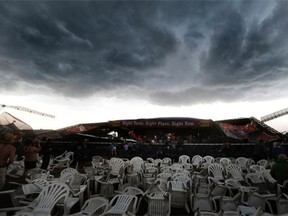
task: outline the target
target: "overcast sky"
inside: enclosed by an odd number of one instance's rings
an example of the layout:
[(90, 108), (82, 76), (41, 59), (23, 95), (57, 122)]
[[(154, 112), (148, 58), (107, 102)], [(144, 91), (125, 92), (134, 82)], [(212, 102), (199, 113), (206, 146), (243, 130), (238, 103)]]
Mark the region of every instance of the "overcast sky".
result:
[[(214, 119), (222, 119), (254, 116), (259, 117), (288, 107), (285, 103), (288, 91), (288, 39), (288, 1), (259, 0), (213, 1), (176, 0), (158, 1), (68, 1), (22, 1), (0, 1), (0, 90), (1, 104), (24, 106), (57, 115), (55, 120), (46, 124), (42, 117), (36, 120), (41, 128), (67, 126), (88, 121), (95, 122), (115, 119), (170, 116), (177, 116)], [(27, 122), (32, 124), (33, 117), (28, 117)], [(287, 124), (281, 126), (281, 130), (288, 129)], [(16, 113), (20, 119), (21, 113)]]

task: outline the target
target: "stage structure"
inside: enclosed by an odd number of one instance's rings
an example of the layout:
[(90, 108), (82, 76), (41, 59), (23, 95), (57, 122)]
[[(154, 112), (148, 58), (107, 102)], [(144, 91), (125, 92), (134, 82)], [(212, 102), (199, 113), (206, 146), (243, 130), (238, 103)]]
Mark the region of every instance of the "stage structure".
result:
[(24, 107), (20, 106), (16, 106), (8, 105), (0, 104), (0, 110), (5, 109), (3, 108), (8, 108), (17, 110), (27, 112), (33, 114), (39, 115), (44, 117), (55, 118), (55, 116), (53, 115), (48, 114), (34, 110)]
[(276, 112), (271, 113), (271, 114), (261, 117), (261, 121), (264, 122), (272, 120), (278, 118), (287, 114), (288, 114), (288, 108), (284, 109), (283, 109)]

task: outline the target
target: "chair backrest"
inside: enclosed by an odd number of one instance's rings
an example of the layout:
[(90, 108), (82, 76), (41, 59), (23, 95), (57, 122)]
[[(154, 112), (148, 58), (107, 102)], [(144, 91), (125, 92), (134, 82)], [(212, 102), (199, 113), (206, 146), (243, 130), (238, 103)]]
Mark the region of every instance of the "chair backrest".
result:
[(232, 164), (231, 160), (229, 158), (223, 157), (225, 158), (220, 158), (220, 164), (224, 167), (225, 167), (230, 164)]
[(102, 156), (99, 156), (97, 155), (92, 157), (92, 161), (98, 162), (102, 162), (103, 159)]
[(250, 172), (261, 172), (265, 171), (265, 168), (263, 166), (259, 165), (251, 165), (249, 168)]
[(266, 183), (265, 179), (263, 175), (259, 173), (249, 173), (245, 175), (245, 177), (246, 183), (252, 186), (254, 186), (258, 184), (261, 184)]
[(180, 155), (179, 158), (178, 162), (182, 164), (185, 163), (190, 163), (190, 159), (191, 161), (190, 156), (186, 155)]
[(137, 196), (138, 195), (144, 195), (144, 193), (140, 188), (132, 186), (129, 186), (125, 188), (122, 192), (124, 194), (133, 195)]
[(156, 165), (154, 166), (161, 166), (162, 164), (162, 159), (156, 158), (158, 159), (156, 159), (152, 162)]
[(27, 170), (26, 177), (27, 175), (27, 180), (30, 179), (28, 180), (41, 179), (47, 179), (48, 175), (49, 177), (50, 172), (44, 169), (37, 168), (33, 168), (35, 169), (32, 169), (28, 171)]
[(87, 178), (88, 180), (87, 176), (79, 173), (76, 173), (71, 180), (69, 186), (70, 184), (70, 186), (73, 191), (74, 192), (78, 192), (80, 189), (81, 185), (87, 185)]
[(190, 163), (184, 163), (183, 165), (184, 169), (189, 171), (190, 172), (194, 171), (193, 170), (193, 165)]
[(34, 194), (40, 193), (48, 184), (47, 180), (40, 179), (36, 179), (34, 180), (33, 180), (29, 183), (22, 185), (22, 190), (25, 195)]
[(65, 172), (61, 174), (58, 180), (58, 182), (63, 183), (70, 183), (73, 178), (75, 174), (72, 172)]
[(130, 160), (130, 164), (134, 165), (133, 166), (133, 171), (139, 171), (143, 170), (144, 162), (144, 160), (140, 157), (136, 157), (138, 156), (134, 157)]
[(227, 189), (228, 189), (229, 195), (231, 197), (232, 197), (239, 193), (241, 186), (242, 186), (240, 182), (235, 179), (229, 178), (230, 179), (226, 179), (224, 183)]
[(155, 167), (155, 164), (154, 163), (150, 163), (146, 162), (147, 163), (144, 163), (145, 170), (146, 168)]
[(116, 157), (112, 158), (111, 158), (109, 162), (109, 164), (110, 174), (115, 175), (123, 174), (121, 173), (124, 172), (124, 165), (125, 165), (123, 160), (119, 158), (114, 158)]
[(225, 196), (228, 189), (222, 181), (220, 181), (216, 178), (209, 176), (208, 179), (209, 186), (210, 190), (210, 194), (214, 197), (215, 196)]
[(182, 175), (183, 176), (178, 176), (174, 178), (174, 181), (178, 181), (184, 183), (187, 187), (188, 188), (191, 190), (192, 188), (192, 179), (190, 177)]
[(107, 210), (109, 206), (109, 200), (103, 197), (93, 197), (91, 198), (86, 200), (84, 204), (81, 209), (81, 215), (91, 216), (94, 215), (100, 215), (106, 211), (108, 211)]
[(202, 156), (198, 155), (194, 155), (192, 158), (191, 162), (193, 166), (199, 167), (201, 164), (203, 159)]
[(145, 160), (149, 163), (154, 163), (154, 159), (150, 157), (149, 157)]
[(170, 216), (171, 210), (171, 194), (167, 192), (167, 193), (157, 191), (159, 192), (155, 192), (149, 193), (146, 195), (148, 204), (148, 207), (147, 216)]
[(248, 158), (244, 157), (239, 157), (235, 159), (235, 164), (236, 164), (242, 168), (240, 169), (245, 169), (246, 171), (247, 168)]
[(32, 215), (35, 214), (41, 215), (42, 214), (44, 215), (51, 212), (55, 206), (59, 201), (64, 200), (64, 204), (65, 202), (65, 201), (68, 197), (70, 193), (70, 189), (69, 188), (66, 184), (56, 182), (58, 183), (52, 183), (45, 187), (38, 196), (35, 201), (37, 203), (32, 212)]
[(247, 158), (247, 162), (246, 166), (248, 169), (251, 165), (255, 165), (255, 161), (251, 158)]
[(264, 167), (265, 169), (267, 167), (269, 162), (267, 161), (269, 160), (263, 159), (262, 159), (258, 161), (257, 162), (256, 164)]
[(74, 158), (74, 152), (70, 151), (69, 152), (65, 152), (67, 153), (63, 156), (66, 158), (71, 160), (72, 162)]
[(183, 170), (184, 168), (183, 164), (181, 163), (175, 163), (171, 165), (172, 170), (176, 170), (180, 169)]
[(209, 175), (217, 179), (222, 180), (224, 179), (224, 169), (222, 165), (218, 163), (213, 163), (209, 165), (208, 168), (208, 175)]
[(203, 162), (206, 163), (210, 163), (208, 164), (214, 163), (215, 159), (213, 156), (207, 155), (203, 157)]
[(229, 178), (231, 177), (240, 181), (243, 181), (244, 179), (242, 175), (242, 169), (239, 165), (235, 164), (230, 164), (224, 169), (226, 170), (226, 174), (228, 177)]
[(108, 216), (110, 212), (113, 216), (113, 213), (121, 214), (122, 215), (126, 215), (124, 214), (128, 212), (127, 211), (131, 212), (132, 214), (136, 214), (137, 207), (137, 203), (138, 199), (137, 196), (125, 194), (121, 194), (114, 196), (111, 200), (109, 205), (110, 209), (108, 211), (107, 210)]
[(75, 174), (79, 172), (75, 169), (70, 167), (66, 167), (68, 168), (63, 169), (60, 174), (60, 176), (67, 172), (69, 172), (73, 174)]
[(191, 204), (191, 209), (194, 211), (198, 209), (201, 211), (206, 211), (213, 212), (213, 203), (211, 197), (207, 194), (197, 193), (192, 195)]
[(171, 166), (163, 166), (165, 167), (161, 167), (160, 172), (163, 173), (173, 173), (173, 170)]
[(159, 173), (157, 176), (157, 178), (161, 178), (163, 180), (167, 182), (167, 181), (172, 180), (173, 177), (171, 173)]
[(170, 166), (172, 163), (172, 159), (168, 157), (166, 157), (162, 159), (162, 165), (164, 165), (167, 166), (165, 165)]
[(167, 181), (164, 180), (160, 178), (157, 178), (150, 187), (146, 190), (145, 194), (156, 192), (163, 192), (167, 191)]

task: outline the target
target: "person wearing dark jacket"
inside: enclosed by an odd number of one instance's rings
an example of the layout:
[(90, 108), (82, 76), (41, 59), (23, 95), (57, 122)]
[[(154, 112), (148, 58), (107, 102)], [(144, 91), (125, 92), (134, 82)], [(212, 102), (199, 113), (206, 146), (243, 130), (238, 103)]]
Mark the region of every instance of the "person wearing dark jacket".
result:
[(267, 151), (265, 143), (261, 140), (259, 142), (255, 144), (253, 154), (253, 158), (255, 162), (256, 162), (262, 159), (267, 159)]
[(50, 162), (50, 158), (53, 153), (52, 144), (50, 137), (49, 139), (48, 137), (42, 148), (42, 156), (43, 154), (41, 168), (42, 169), (48, 170), (47, 169)]
[(278, 183), (282, 185), (285, 180), (288, 180), (288, 159), (287, 155), (283, 154), (280, 154), (277, 159), (276, 163), (272, 166), (270, 173), (271, 175), (277, 182)]

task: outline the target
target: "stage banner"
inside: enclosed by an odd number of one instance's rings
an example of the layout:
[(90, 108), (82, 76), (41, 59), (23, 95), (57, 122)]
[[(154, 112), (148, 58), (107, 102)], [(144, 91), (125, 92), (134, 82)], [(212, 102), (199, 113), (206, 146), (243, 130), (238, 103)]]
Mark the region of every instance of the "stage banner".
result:
[(131, 120), (113, 121), (109, 122), (110, 127), (111, 126), (118, 127), (132, 127), (130, 128), (137, 127), (143, 127), (150, 128), (148, 127), (155, 128), (170, 128), (168, 127), (175, 128), (180, 128), (207, 127), (211, 127), (213, 124), (212, 120), (208, 120), (190, 119), (177, 119), (173, 120), (169, 119), (140, 119), (138, 120)]

